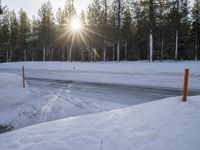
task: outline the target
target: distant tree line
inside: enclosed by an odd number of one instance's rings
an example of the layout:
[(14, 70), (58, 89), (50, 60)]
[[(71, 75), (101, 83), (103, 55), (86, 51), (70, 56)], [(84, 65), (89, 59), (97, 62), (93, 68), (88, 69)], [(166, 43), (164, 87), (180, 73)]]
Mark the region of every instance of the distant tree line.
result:
[[(194, 6), (189, 5), (189, 0), (139, 0), (93, 0), (89, 5), (86, 11), (82, 11), (81, 14), (77, 14), (74, 4), (74, 0), (67, 0), (63, 9), (59, 8), (55, 14), (53, 11), (53, 6), (49, 1), (42, 4), (38, 11), (38, 15), (29, 18), (26, 12), (22, 9), (17, 13), (7, 7), (3, 7), (3, 13), (0, 17), (1, 18), (0, 27), (0, 56), (3, 61), (11, 62), (12, 61), (100, 61), (114, 61), (147, 60), (153, 61), (154, 60), (200, 60), (200, 0), (194, 0)], [(73, 33), (70, 28), (70, 20), (78, 15), (83, 25), (83, 30), (77, 33)]]

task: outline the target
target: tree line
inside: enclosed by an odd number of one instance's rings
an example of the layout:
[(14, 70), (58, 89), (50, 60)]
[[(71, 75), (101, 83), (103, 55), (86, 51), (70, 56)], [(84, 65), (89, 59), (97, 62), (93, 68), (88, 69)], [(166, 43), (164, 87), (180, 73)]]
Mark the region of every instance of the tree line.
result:
[[(192, 7), (189, 0), (167, 0), (163, 1), (157, 0), (105, 0), (93, 0), (89, 5), (87, 9), (78, 15), (74, 5), (74, 0), (66, 0), (64, 8), (60, 8), (54, 13), (53, 7), (50, 1), (44, 2), (38, 10), (37, 15), (29, 18), (26, 12), (22, 9), (17, 13), (6, 6), (3, 7), (3, 13), (0, 17), (1, 18), (0, 27), (0, 56), (3, 61), (11, 62), (12, 61), (100, 61), (116, 61), (147, 60), (151, 61), (158, 60), (200, 60), (200, 0), (194, 0), (194, 4)], [(81, 31), (76, 33), (71, 30), (70, 23), (73, 17), (79, 17), (82, 23), (83, 27)]]

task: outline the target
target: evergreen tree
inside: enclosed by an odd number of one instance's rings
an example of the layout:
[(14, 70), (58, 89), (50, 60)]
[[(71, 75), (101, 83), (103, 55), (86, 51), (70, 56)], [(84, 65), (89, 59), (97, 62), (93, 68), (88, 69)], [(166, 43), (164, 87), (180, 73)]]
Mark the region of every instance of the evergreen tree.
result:
[(10, 48), (10, 35), (11, 37), (10, 28), (10, 14), (8, 9), (6, 8), (2, 11), (4, 11), (4, 14), (2, 16), (2, 22), (0, 22), (0, 49), (4, 54), (7, 53), (6, 60), (7, 61), (9, 61), (8, 54), (8, 52)]
[(20, 47), (21, 51), (24, 50), (24, 59), (26, 62), (26, 51), (27, 45), (26, 41), (27, 35), (30, 31), (30, 25), (28, 17), (25, 11), (24, 12), (22, 8), (19, 12), (19, 17), (20, 33), (20, 37), (19, 41), (20, 43)]
[[(13, 59), (13, 55), (18, 49), (19, 51), (20, 46), (19, 44), (20, 30), (19, 25), (16, 15), (17, 14), (13, 11), (11, 11), (10, 14), (10, 34), (11, 32), (10, 39), (10, 45), (11, 47), (10, 52), (9, 61), (12, 61)], [(15, 59), (19, 60), (17, 59), (21, 56), (16, 55), (15, 58)]]
[(198, 51), (200, 47), (199, 43), (200, 45), (200, 0), (195, 0), (193, 9), (192, 10), (193, 25), (192, 26), (195, 37), (196, 38), (193, 38), (195, 42), (195, 60), (198, 60), (200, 57), (199, 58), (199, 53)]
[(47, 60), (46, 59), (46, 54), (47, 56), (46, 51), (48, 51), (50, 49), (52, 38), (53, 38), (52, 35), (54, 28), (54, 21), (52, 5), (49, 0), (47, 3), (43, 3), (41, 7), (38, 11), (38, 14), (40, 18), (39, 21), (39, 38), (42, 46), (43, 43), (43, 61)]
[(132, 19), (129, 5), (128, 4), (124, 5), (125, 8), (124, 9), (122, 17), (122, 28), (121, 30), (123, 39), (124, 39), (125, 52), (124, 55), (125, 57), (124, 58), (126, 62), (128, 55), (127, 57), (128, 51), (127, 53), (128, 47), (128, 42), (131, 38), (132, 34)]

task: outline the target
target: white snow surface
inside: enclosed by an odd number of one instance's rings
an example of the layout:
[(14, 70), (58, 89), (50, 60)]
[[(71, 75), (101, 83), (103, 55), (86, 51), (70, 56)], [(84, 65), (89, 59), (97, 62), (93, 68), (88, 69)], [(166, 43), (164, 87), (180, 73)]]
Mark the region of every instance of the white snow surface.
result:
[(31, 92), (27, 89), (29, 88), (23, 89), (22, 86), (22, 81), (21, 77), (18, 76), (13, 74), (5, 73), (0, 73), (0, 113), (1, 111), (1, 110), (7, 107), (13, 107), (17, 105), (20, 105), (24, 103), (25, 99), (28, 100), (28, 99), (31, 95)]
[(90, 62), (83, 62), (85, 63), (77, 62), (26, 62), (8, 63), (0, 64), (0, 70), (10, 69), (15, 70), (16, 73), (19, 73), (19, 69), (24, 65), (26, 70), (26, 77), (43, 78), (53, 79), (68, 80), (76, 81), (93, 82), (107, 83), (118, 84), (123, 84), (145, 86), (151, 86), (167, 88), (182, 88), (183, 78), (184, 69), (189, 68), (190, 70), (190, 77), (189, 89), (200, 89), (200, 61), (183, 61), (177, 62), (171, 61), (157, 62), (157, 61), (150, 63), (146, 61), (137, 61), (135, 62), (96, 62), (98, 63)]
[(0, 145), (1, 149), (18, 150), (74, 150), (200, 150), (200, 97), (199, 95), (194, 97), (189, 97), (188, 102), (181, 102), (180, 97), (170, 98), (162, 100), (134, 106), (123, 109), (89, 115), (69, 118), (28, 127), (3, 134), (0, 135)]
[[(65, 62), (25, 62), (0, 64), (0, 125), (9, 125), (15, 128), (26, 127), (11, 132), (0, 134), (0, 149), (19, 150), (29, 150), (33, 149), (42, 150), (58, 150), (130, 150), (200, 150), (200, 96), (189, 97), (188, 102), (181, 102), (179, 97), (170, 98), (129, 107), (118, 103), (107, 101), (101, 97), (96, 98), (95, 94), (81, 95), (77, 92), (67, 91), (65, 89), (59, 88), (51, 93), (45, 94), (48, 90), (40, 88), (34, 89), (27, 86), (24, 90), (22, 84), (20, 73), (21, 66), (24, 65), (26, 70), (25, 75), (28, 77), (54, 79), (78, 81), (123, 84), (177, 88), (182, 88), (183, 80), (183, 73), (185, 68), (190, 68), (190, 89), (200, 90), (200, 62), (187, 61), (179, 62), (157, 62), (151, 63), (150, 62), (128, 62), (114, 63), (110, 62), (104, 63), (85, 63), (75, 62), (71, 63)], [(99, 112), (104, 110), (105, 112), (88, 115), (83, 114)], [(65, 119), (49, 122), (46, 121), (56, 120), (61, 118), (67, 118)], [(124, 109), (111, 110), (117, 108), (122, 108)], [(68, 118), (72, 114), (76, 116)], [(25, 127), (34, 124), (38, 124), (33, 126)], [(11, 72), (9, 73), (1, 73), (3, 72)], [(110, 98), (114, 97), (110, 94)]]
[(117, 108), (121, 108), (127, 106), (122, 104), (114, 103), (104, 100), (99, 101), (100, 98), (95, 98), (95, 95), (91, 96), (92, 95), (83, 95), (81, 96), (75, 93), (71, 95), (71, 91), (67, 91), (64, 89), (59, 89), (59, 88), (55, 91), (51, 93), (46, 93), (41, 87), (39, 90), (35, 89), (30, 89), (26, 84), (26, 89), (22, 88), (22, 78), (18, 75), (7, 73), (0, 73), (0, 125), (13, 127), (14, 129), (21, 128), (26, 126), (44, 122), (49, 121), (55, 120), (63, 118), (91, 113), (105, 111)]
[[(36, 90), (28, 87), (25, 89), (22, 88), (22, 83), (20, 75), (22, 66), (25, 65), (25, 76), (28, 77), (53, 79), (79, 81), (88, 82), (110, 83), (119, 84), (139, 85), (144, 86), (152, 86), (168, 88), (168, 87), (181, 89), (183, 85), (183, 73), (185, 68), (190, 68), (190, 78), (189, 89), (200, 90), (200, 62), (189, 61), (177, 62), (165, 61), (167, 62), (155, 62), (151, 63), (144, 61), (139, 62), (105, 62), (107, 63), (99, 62), (95, 63), (87, 62), (82, 63), (80, 62), (28, 62), (6, 63), (0, 64), (0, 118), (0, 125), (10, 125), (15, 129), (39, 123), (74, 116), (98, 112), (127, 107), (127, 105), (108, 100), (117, 98), (112, 94), (107, 94), (105, 98), (100, 95), (84, 92), (86, 93), (81, 93), (78, 91), (72, 91), (63, 88), (59, 88), (52, 92), (48, 92), (48, 87), (42, 86)], [(138, 101), (137, 98), (133, 97), (133, 101)], [(1, 73), (7, 71), (11, 73)], [(124, 99), (123, 95), (120, 99)]]

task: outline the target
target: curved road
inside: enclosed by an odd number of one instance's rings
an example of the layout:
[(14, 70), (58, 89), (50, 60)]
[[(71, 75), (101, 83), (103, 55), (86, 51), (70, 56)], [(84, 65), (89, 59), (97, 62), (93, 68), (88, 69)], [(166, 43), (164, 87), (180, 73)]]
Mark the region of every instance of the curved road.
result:
[[(39, 77), (35, 78), (34, 75), (34, 71), (29, 71), (26, 80), (29, 87), (33, 92), (36, 96), (35, 103), (37, 107), (37, 113), (30, 116), (31, 121), (38, 123), (58, 119), (74, 116), (110, 110), (148, 102), (181, 95), (181, 88), (180, 90), (169, 88), (165, 88), (146, 86), (139, 86), (129, 85), (115, 84), (93, 83), (86, 82), (65, 80), (47, 79)], [(0, 70), (0, 72), (6, 72), (19, 74), (19, 70), (7, 69), (9, 70)], [(190, 96), (196, 95), (200, 95), (200, 91), (194, 90), (189, 92)], [(8, 130), (0, 125), (0, 133)], [(38, 104), (42, 104), (38, 108)]]
[[(26, 78), (27, 84), (28, 82), (29, 87), (43, 90), (45, 93), (43, 94), (52, 93), (56, 91), (54, 90), (61, 89), (65, 89), (66, 93), (62, 93), (65, 94), (69, 94), (78, 95), (81, 97), (88, 97), (101, 100), (103, 99), (110, 102), (125, 105), (133, 105), (147, 102), (152, 101), (158, 100), (169, 97), (182, 95), (181, 94), (181, 90), (169, 89), (156, 87), (134, 86), (124, 85), (96, 83), (80, 82), (76, 81), (58, 80), (49, 79), (33, 78)], [(198, 91), (191, 91), (190, 90), (189, 95), (196, 95), (200, 94), (200, 92)]]

